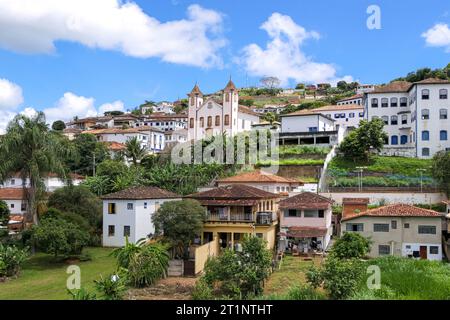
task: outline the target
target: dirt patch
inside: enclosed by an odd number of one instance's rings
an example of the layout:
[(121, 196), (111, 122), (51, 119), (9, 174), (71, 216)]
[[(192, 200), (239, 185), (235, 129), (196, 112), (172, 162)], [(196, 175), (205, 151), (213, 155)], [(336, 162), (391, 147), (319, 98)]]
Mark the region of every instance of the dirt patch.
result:
[(187, 300), (191, 299), (191, 294), (197, 280), (197, 278), (169, 277), (159, 281), (153, 286), (145, 288), (139, 289), (131, 289), (128, 291), (125, 299), (132, 300)]

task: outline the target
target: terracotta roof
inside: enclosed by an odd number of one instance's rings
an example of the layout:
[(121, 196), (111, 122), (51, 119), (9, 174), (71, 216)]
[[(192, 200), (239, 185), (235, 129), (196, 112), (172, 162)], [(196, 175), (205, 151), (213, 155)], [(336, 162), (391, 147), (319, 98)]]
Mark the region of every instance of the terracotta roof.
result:
[(135, 128), (139, 131), (147, 131), (158, 132), (163, 133), (164, 131), (160, 129), (150, 126), (140, 126)]
[(402, 92), (408, 92), (412, 85), (412, 83), (405, 81), (395, 81), (386, 85), (377, 87), (370, 93), (383, 93)]
[(330, 199), (312, 192), (304, 192), (297, 195), (280, 201), (279, 206), (280, 209), (326, 209), (334, 202)]
[(192, 90), (191, 89), (190, 95), (193, 94), (203, 95), (203, 94), (200, 90), (198, 84), (197, 86), (197, 82)]
[(216, 181), (219, 183), (230, 183), (228, 182), (237, 183), (285, 183), (292, 184), (303, 185), (303, 183), (299, 181), (292, 179), (285, 178), (280, 176), (264, 172), (265, 171), (257, 170), (255, 171), (243, 173), (230, 177), (218, 180)]
[(365, 211), (358, 214), (353, 215), (343, 218), (342, 221), (350, 220), (356, 218), (369, 216), (374, 217), (442, 217), (442, 215), (436, 211), (425, 209), (419, 208), (411, 205), (403, 204), (393, 204), (378, 208)]
[(235, 85), (231, 79), (230, 79), (225, 88), (224, 87), (224, 91), (229, 91), (234, 90), (236, 91), (237, 89)]
[(209, 190), (197, 193), (187, 196), (187, 197), (199, 200), (206, 199), (222, 200), (235, 199), (265, 199), (278, 198), (279, 195), (272, 193), (253, 187), (247, 185), (239, 184), (234, 185), (226, 186), (216, 188)]
[(248, 107), (247, 106), (239, 105), (238, 108), (238, 112), (256, 116), (260, 117), (261, 116), (260, 114), (255, 112)]
[(135, 133), (139, 133), (139, 132), (138, 128), (119, 129), (117, 128), (109, 128), (107, 129), (100, 129), (88, 130), (81, 132), (84, 134), (95, 134), (93, 135), (100, 134), (120, 134)]
[(363, 98), (363, 94), (358, 94), (345, 98), (338, 100), (338, 102), (352, 100), (356, 99), (360, 99)]
[(449, 84), (450, 82), (449, 80), (442, 79), (436, 78), (430, 78), (420, 81), (414, 83), (416, 84)]
[(112, 141), (110, 142), (105, 142), (105, 145), (106, 143), (108, 149), (114, 151), (118, 151), (126, 149), (126, 148), (125, 144), (120, 143)]
[(287, 233), (286, 236), (296, 238), (305, 238), (320, 237), (325, 236), (327, 232), (327, 228), (312, 227), (300, 226), (295, 226), (289, 228)]
[(334, 122), (335, 120), (325, 116), (320, 111), (318, 112), (314, 112), (314, 110), (309, 109), (305, 109), (303, 110), (299, 110), (288, 114), (280, 115), (280, 117), (298, 116), (302, 116), (315, 115), (323, 117), (329, 120)]
[(257, 205), (259, 200), (253, 199), (224, 199), (220, 200), (210, 199), (195, 199), (198, 201), (203, 205), (220, 206), (252, 206)]
[(21, 200), (25, 199), (24, 191), (23, 188), (0, 188), (0, 200)]
[(182, 197), (174, 193), (157, 187), (149, 186), (142, 186), (140, 187), (133, 187), (117, 192), (102, 196), (101, 199), (131, 199), (129, 200), (159, 199), (180, 198)]
[(325, 106), (317, 108), (310, 110), (311, 112), (316, 113), (320, 113), (323, 111), (336, 111), (347, 110), (351, 110), (355, 109), (362, 110), (364, 109), (364, 107), (360, 105), (328, 105), (330, 106)]
[(368, 204), (370, 201), (370, 199), (368, 198), (343, 198), (342, 203), (345, 204)]
[(63, 133), (73, 133), (78, 134), (82, 132), (82, 130), (81, 129), (73, 128), (65, 128), (63, 131)]

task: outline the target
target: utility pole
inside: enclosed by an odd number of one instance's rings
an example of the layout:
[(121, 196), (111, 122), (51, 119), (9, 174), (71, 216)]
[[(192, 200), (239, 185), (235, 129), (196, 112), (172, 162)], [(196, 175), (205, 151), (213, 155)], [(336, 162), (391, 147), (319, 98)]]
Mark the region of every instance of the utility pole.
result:
[(423, 172), (427, 171), (425, 170), (427, 169), (416, 169), (416, 171), (420, 172), (420, 192), (423, 193)]
[(368, 168), (365, 166), (359, 166), (357, 167), (356, 167), (358, 174), (359, 185), (358, 186), (359, 192), (362, 192), (363, 184), (363, 170)]

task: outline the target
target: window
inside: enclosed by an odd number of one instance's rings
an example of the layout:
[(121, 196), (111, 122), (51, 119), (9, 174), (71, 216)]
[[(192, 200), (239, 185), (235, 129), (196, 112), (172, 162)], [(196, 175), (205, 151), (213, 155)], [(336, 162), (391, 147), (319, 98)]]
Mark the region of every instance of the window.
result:
[(429, 115), (429, 109), (423, 109), (421, 113), (422, 114), (421, 119), (424, 120), (428, 120), (430, 118)]
[(383, 142), (386, 146), (387, 145), (389, 144), (389, 140), (388, 136), (387, 136), (383, 138)]
[(359, 115), (359, 117), (364, 117), (364, 112), (360, 112)]
[(308, 128), (309, 132), (318, 132), (318, 128), (316, 127), (310, 127)]
[(144, 209), (147, 209), (148, 205), (147, 202), (144, 202)]
[(422, 140), (425, 141), (429, 141), (429, 131), (425, 130), (423, 131), (422, 132)]
[(398, 136), (394, 135), (392, 136), (391, 137), (391, 145), (398, 145)]
[(15, 179), (11, 179), (11, 185), (15, 185)]
[(318, 211), (316, 210), (304, 210), (304, 217), (307, 218), (317, 218), (318, 216)]
[(418, 227), (418, 233), (421, 234), (436, 234), (436, 226), (432, 226), (420, 225)]
[(125, 237), (129, 237), (130, 235), (130, 226), (124, 226), (124, 230), (123, 235)]
[(400, 97), (400, 107), (406, 107), (407, 105), (407, 99), (406, 97), (402, 97), (401, 99)]
[(394, 115), (392, 116), (391, 117), (391, 125), (397, 125), (398, 123), (398, 117)]
[(389, 232), (389, 224), (385, 224), (375, 223), (373, 226), (373, 231), (376, 232)]
[(382, 98), (381, 101), (381, 107), (383, 108), (387, 108), (388, 106), (388, 100), (389, 102), (388, 98)]
[(225, 101), (228, 102), (230, 101), (230, 98), (229, 93), (225, 93)]
[(394, 97), (395, 98), (391, 98), (390, 103), (391, 103), (391, 107), (397, 107), (398, 105), (398, 99)]
[(437, 246), (430, 246), (429, 249), (429, 253), (432, 254), (439, 254), (439, 247)]
[(440, 89), (439, 91), (439, 95), (440, 99), (447, 99), (448, 97), (448, 93), (447, 89)]
[(16, 206), (13, 204), (11, 204), (10, 207), (13, 208)]
[(324, 218), (324, 210), (319, 210), (318, 213), (318, 217), (320, 218)]
[(409, 223), (405, 223), (404, 226), (405, 229), (409, 229), (410, 225)]
[(204, 126), (204, 117), (200, 117), (200, 127), (203, 128)]
[(208, 128), (212, 127), (212, 116), (208, 116), (207, 119), (207, 126)]
[(378, 251), (379, 255), (390, 255), (390, 246), (388, 245), (379, 245), (378, 247)]
[(355, 117), (355, 113), (349, 113), (349, 118), (354, 118)]
[(25, 203), (21, 203), (21, 211), (26, 211), (27, 209), (27, 204)]
[(372, 108), (377, 108), (378, 106), (378, 99), (377, 98), (373, 98), (372, 101), (371, 105), (372, 103)]
[(133, 210), (133, 203), (127, 203), (127, 210)]
[(215, 119), (215, 126), (220, 126), (220, 116), (216, 116)]
[(225, 115), (224, 120), (224, 125), (227, 126), (230, 124), (229, 117), (229, 115)]
[(391, 223), (391, 229), (397, 229), (397, 221), (396, 220), (392, 220)]
[(440, 133), (440, 140), (442, 141), (447, 140), (447, 131), (445, 130), (441, 130)]
[[(297, 210), (293, 209), (289, 209), (288, 211), (288, 215), (286, 216), (291, 217), (297, 217)], [(298, 216), (300, 216), (299, 214)]]
[(389, 117), (387, 116), (382, 116), (381, 118), (386, 126), (387, 125), (389, 124)]
[(407, 115), (402, 115), (401, 119), (402, 125), (406, 125), (408, 122), (408, 120)]
[(400, 138), (400, 144), (403, 145), (408, 143), (408, 136), (406, 135), (402, 135)]
[(429, 90), (427, 89), (423, 89), (422, 92), (422, 100), (429, 100)]
[(280, 186), (276, 187), (276, 191), (279, 192), (280, 192), (280, 187), (278, 187)]
[(425, 147), (426, 148), (422, 148), (422, 156), (429, 156), (430, 154), (430, 149)]
[(108, 203), (108, 214), (116, 214), (116, 204), (114, 203)]
[(108, 228), (108, 236), (110, 236), (110, 237), (115, 235), (115, 226), (113, 225), (109, 225)]
[(350, 224), (352, 223), (347, 223), (346, 226), (346, 231), (361, 232), (365, 231), (364, 230), (364, 226), (363, 223), (356, 223)]

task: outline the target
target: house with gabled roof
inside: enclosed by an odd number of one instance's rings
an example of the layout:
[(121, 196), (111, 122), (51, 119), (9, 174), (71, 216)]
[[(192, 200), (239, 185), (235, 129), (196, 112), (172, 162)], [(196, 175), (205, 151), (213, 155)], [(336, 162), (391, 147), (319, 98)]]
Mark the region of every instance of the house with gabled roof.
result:
[(280, 216), (280, 250), (289, 250), (295, 252), (308, 254), (317, 251), (324, 251), (329, 245), (332, 233), (332, 206), (333, 200), (311, 192), (303, 192), (299, 194), (282, 200), (279, 202)]
[(371, 250), (368, 256), (375, 257), (389, 255), (432, 260), (442, 260), (442, 225), (443, 215), (435, 211), (421, 208), (405, 204), (392, 204), (381, 207), (344, 215), (341, 221), (341, 234), (348, 232), (356, 232), (372, 241)]
[(181, 200), (181, 196), (169, 191), (160, 188), (149, 186), (142, 186), (138, 187), (133, 187), (117, 192), (105, 195), (100, 198), (103, 200), (103, 240), (102, 245), (108, 247), (117, 247), (125, 245), (126, 236), (130, 242), (135, 243), (142, 238), (146, 238), (154, 234), (155, 230), (152, 221), (152, 216), (164, 202), (177, 200)]
[(262, 190), (254, 187), (241, 184), (234, 184), (223, 186), (190, 195), (186, 198), (196, 199), (207, 210), (207, 216), (201, 236), (201, 243), (207, 243), (217, 239), (222, 248), (227, 248), (238, 249), (241, 242), (246, 234), (260, 237), (266, 240), (268, 249), (273, 249), (275, 245), (276, 231), (276, 227), (278, 223), (278, 203), (280, 195)]
[(291, 192), (296, 188), (305, 184), (302, 181), (286, 178), (260, 170), (256, 170), (254, 171), (241, 173), (237, 175), (217, 180), (216, 182), (219, 187), (230, 185), (243, 184), (257, 188), (265, 191), (274, 193)]

